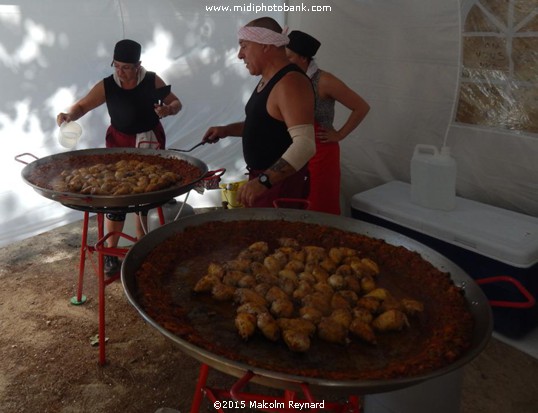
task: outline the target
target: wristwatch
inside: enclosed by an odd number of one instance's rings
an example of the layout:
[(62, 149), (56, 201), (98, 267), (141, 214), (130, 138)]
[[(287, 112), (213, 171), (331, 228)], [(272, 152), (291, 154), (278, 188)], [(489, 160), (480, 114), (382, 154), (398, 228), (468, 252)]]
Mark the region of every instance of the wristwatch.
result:
[(258, 181), (267, 188), (269, 189), (272, 188), (272, 185), (268, 176), (264, 173), (263, 173), (258, 176)]

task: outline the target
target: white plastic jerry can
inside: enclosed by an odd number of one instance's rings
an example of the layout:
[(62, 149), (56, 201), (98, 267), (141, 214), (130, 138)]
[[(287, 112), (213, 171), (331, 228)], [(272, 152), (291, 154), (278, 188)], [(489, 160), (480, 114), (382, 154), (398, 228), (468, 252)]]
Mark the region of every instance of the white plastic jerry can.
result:
[(411, 162), (411, 199), (414, 203), (427, 208), (443, 210), (451, 210), (455, 207), (457, 166), (456, 162), (450, 153), (450, 148), (444, 145), (439, 152), (434, 145), (417, 144)]

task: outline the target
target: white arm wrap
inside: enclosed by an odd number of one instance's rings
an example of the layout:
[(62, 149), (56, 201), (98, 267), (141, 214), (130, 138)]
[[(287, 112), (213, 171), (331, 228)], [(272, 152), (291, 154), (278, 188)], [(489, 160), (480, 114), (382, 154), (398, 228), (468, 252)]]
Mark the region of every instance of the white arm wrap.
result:
[(289, 128), (288, 130), (293, 142), (282, 156), (282, 158), (287, 162), (297, 171), (302, 168), (315, 153), (316, 150), (314, 126), (311, 124), (306, 124), (302, 125), (297, 125)]

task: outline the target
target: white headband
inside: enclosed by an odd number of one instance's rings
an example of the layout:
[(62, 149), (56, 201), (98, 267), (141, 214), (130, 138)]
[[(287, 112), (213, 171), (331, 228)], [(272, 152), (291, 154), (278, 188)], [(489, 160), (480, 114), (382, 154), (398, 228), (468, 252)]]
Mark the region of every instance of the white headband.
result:
[(238, 40), (245, 40), (255, 42), (260, 44), (264, 44), (273, 45), (279, 47), (287, 45), (289, 42), (289, 38), (287, 35), (288, 28), (286, 26), (283, 30), (282, 33), (278, 33), (266, 28), (249, 26), (244, 26), (239, 29), (238, 34)]

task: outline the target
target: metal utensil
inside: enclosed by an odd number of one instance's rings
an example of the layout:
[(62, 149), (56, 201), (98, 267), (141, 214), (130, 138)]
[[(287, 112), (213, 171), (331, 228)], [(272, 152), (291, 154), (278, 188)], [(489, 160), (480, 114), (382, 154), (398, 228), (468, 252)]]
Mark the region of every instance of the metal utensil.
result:
[(182, 149), (168, 148), (168, 150), (171, 150), (181, 152), (190, 152), (196, 148), (200, 146), (205, 144), (206, 142), (207, 141), (202, 141), (197, 144), (189, 149)]

